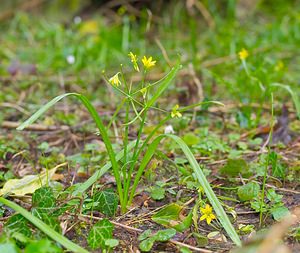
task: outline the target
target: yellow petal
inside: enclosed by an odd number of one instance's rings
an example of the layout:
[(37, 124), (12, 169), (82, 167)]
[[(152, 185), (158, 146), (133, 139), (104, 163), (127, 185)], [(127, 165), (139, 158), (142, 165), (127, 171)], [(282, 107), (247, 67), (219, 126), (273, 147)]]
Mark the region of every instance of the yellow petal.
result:
[(201, 221), (207, 218), (207, 215), (205, 214), (200, 217), (200, 221)]
[(212, 220), (212, 219), (209, 215), (206, 220), (208, 225), (209, 224), (210, 224)]

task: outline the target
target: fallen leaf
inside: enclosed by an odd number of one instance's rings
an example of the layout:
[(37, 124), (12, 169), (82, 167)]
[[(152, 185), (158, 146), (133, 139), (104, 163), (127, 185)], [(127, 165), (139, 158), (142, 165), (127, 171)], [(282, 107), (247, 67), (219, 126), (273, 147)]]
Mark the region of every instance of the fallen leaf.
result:
[(58, 165), (52, 169), (43, 172), (37, 175), (28, 175), (20, 179), (12, 179), (7, 181), (4, 185), (2, 189), (0, 189), (0, 196), (7, 194), (12, 195), (24, 196), (24, 195), (33, 193), (34, 191), (47, 184), (51, 178), (52, 178), (55, 173), (56, 170), (61, 167), (66, 165), (68, 163), (64, 163), (59, 165)]

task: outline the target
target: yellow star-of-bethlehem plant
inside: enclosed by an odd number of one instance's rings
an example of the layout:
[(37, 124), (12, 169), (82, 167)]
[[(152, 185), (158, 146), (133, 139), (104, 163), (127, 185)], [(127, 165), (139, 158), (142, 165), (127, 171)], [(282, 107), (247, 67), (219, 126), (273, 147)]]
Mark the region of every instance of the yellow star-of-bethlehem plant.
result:
[(238, 54), (239, 54), (240, 61), (241, 60), (245, 60), (249, 55), (248, 51), (247, 50), (243, 48)]
[(139, 67), (137, 63), (138, 59), (136, 54), (135, 56), (131, 51), (128, 55), (131, 59), (131, 61), (133, 64), (134, 69), (138, 72), (139, 72)]
[(157, 61), (152, 60), (152, 57), (147, 58), (145, 55), (142, 59), (142, 63), (143, 63), (145, 69), (148, 69), (154, 66), (155, 66), (156, 62)]
[(177, 103), (172, 109), (171, 113), (171, 117), (173, 118), (177, 117), (178, 118), (182, 117), (182, 114), (177, 110), (179, 109), (179, 105)]
[(213, 219), (216, 219), (216, 217), (212, 212), (212, 207), (210, 205), (206, 204), (205, 208), (200, 207), (200, 209), (202, 216), (200, 218), (201, 221), (206, 219), (207, 224), (210, 224)]
[(117, 73), (112, 77), (109, 79), (109, 81), (112, 85), (117, 86), (119, 86), (121, 83), (118, 76), (120, 73), (119, 71), (118, 73)]

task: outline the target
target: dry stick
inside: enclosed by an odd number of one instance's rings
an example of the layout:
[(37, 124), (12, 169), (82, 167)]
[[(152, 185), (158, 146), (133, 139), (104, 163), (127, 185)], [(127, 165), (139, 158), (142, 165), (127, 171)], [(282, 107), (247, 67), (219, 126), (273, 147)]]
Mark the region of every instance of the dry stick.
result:
[(204, 18), (210, 28), (215, 28), (215, 22), (212, 16), (205, 6), (201, 1), (195, 0), (191, 0), (189, 1), (191, 6), (195, 5), (195, 6), (200, 12)]
[(158, 46), (160, 49), (162, 53), (164, 58), (169, 66), (170, 67), (172, 66), (172, 62), (171, 62), (170, 58), (169, 58), (166, 50), (158, 38), (155, 38), (155, 41)]
[[(172, 239), (168, 241), (176, 245), (183, 247), (185, 247), (198, 252), (208, 253), (212, 253), (212, 251), (204, 249), (203, 249), (196, 247), (183, 243), (182, 243)], [(137, 228), (131, 227), (127, 225), (113, 221), (109, 221), (116, 226), (124, 228), (128, 230), (140, 233), (145, 232), (142, 230)], [(90, 218), (92, 217), (89, 215), (80, 214), (79, 217)], [(93, 216), (92, 218), (96, 220), (102, 220), (102, 218), (97, 217)]]
[[(38, 124), (32, 124), (26, 128), (27, 130), (36, 131), (49, 131), (64, 130), (68, 130), (71, 129), (67, 126), (58, 126), (60, 127), (54, 126), (49, 126)], [(3, 121), (0, 125), (2, 128), (13, 129), (17, 128), (20, 124), (19, 122), (7, 121)]]
[(22, 113), (26, 115), (30, 115), (28, 114), (30, 113), (17, 104), (7, 103), (9, 102), (4, 102), (0, 104), (0, 107), (12, 108), (17, 110)]

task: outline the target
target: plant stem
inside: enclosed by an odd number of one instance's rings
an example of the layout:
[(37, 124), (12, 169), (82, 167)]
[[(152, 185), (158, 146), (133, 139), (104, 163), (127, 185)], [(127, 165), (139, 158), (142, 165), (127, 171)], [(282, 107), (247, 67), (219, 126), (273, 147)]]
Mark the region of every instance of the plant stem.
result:
[(265, 190), (267, 175), (270, 159), (270, 151), (271, 153), (270, 143), (272, 143), (272, 139), (274, 123), (274, 108), (273, 93), (271, 93), (271, 113), (270, 132), (268, 138), (268, 149), (267, 160), (265, 169), (264, 174), (262, 188), (262, 193), (260, 203), (260, 212), (259, 227), (263, 226), (262, 225), (263, 213), (263, 207), (265, 195)]

